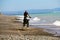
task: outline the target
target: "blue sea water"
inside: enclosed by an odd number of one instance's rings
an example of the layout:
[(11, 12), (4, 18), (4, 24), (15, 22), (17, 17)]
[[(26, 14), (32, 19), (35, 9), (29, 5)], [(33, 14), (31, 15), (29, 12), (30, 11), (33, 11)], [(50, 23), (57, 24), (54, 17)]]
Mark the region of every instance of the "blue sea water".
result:
[(46, 24), (51, 23), (52, 23), (57, 20), (60, 20), (60, 13), (56, 12), (58, 13), (51, 13), (39, 14), (40, 13), (33, 14), (29, 14), (33, 17), (31, 18), (35, 18), (36, 17), (40, 19), (40, 21), (35, 22), (37, 23), (44, 24), (48, 23)]

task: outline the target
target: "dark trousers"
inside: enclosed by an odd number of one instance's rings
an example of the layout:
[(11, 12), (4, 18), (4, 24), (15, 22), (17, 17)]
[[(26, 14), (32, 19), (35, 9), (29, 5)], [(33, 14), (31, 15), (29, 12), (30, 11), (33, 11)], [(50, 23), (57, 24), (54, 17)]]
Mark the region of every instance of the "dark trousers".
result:
[(27, 27), (29, 27), (29, 20), (25, 19), (23, 21), (23, 28), (27, 23)]

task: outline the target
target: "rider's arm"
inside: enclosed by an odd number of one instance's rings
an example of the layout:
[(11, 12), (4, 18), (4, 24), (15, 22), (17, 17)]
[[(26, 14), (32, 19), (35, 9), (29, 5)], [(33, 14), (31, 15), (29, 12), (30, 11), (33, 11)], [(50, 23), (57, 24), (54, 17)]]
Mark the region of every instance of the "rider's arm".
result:
[(29, 18), (31, 18), (31, 17), (28, 13)]

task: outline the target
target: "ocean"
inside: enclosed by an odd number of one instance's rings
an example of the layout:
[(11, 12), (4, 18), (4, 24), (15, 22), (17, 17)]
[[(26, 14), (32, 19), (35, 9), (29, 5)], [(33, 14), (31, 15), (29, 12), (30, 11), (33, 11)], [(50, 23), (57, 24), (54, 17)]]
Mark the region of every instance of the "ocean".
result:
[[(38, 13), (32, 14), (33, 13), (28, 14), (32, 17), (30, 20), (30, 24), (51, 24), (55, 22), (56, 21), (60, 21), (60, 12), (56, 12), (58, 13), (40, 13), (42, 14)], [(16, 16), (24, 16), (21, 14), (19, 15), (13, 15)]]
[[(43, 31), (54, 34), (54, 36), (60, 36), (60, 27), (60, 23), (57, 22), (60, 22), (60, 12), (53, 12), (51, 13), (30, 13), (28, 14), (32, 17), (29, 22), (30, 26), (37, 28), (44, 28), (45, 30)], [(18, 14), (15, 15), (13, 14), (7, 16), (17, 16), (15, 17), (23, 16), (23, 14), (18, 15)], [(5, 15), (7, 15), (6, 13)], [(59, 25), (57, 25), (58, 23)]]
[[(35, 17), (33, 19), (37, 17), (37, 19), (36, 19), (37, 22), (34, 22), (30, 24), (35, 24), (35, 25), (33, 25), (35, 27), (47, 29), (43, 31), (49, 32), (48, 33), (51, 33), (54, 34), (54, 36), (60, 36), (60, 26), (57, 26), (58, 23), (60, 25), (60, 12), (57, 12), (57, 13), (50, 13), (50, 14), (49, 13), (46, 13), (46, 14), (31, 14), (31, 16)], [(38, 20), (37, 19), (40, 19), (40, 21)], [(57, 22), (57, 21), (59, 21)], [(58, 22), (59, 22), (59, 23)], [(55, 24), (54, 24), (55, 23)]]

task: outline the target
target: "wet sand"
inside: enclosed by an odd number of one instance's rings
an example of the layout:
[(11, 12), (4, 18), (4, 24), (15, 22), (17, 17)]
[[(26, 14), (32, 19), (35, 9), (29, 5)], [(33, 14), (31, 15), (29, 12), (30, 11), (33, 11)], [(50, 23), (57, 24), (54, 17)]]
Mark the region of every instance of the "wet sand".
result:
[(16, 19), (16, 17), (12, 16), (10, 16), (0, 15), (0, 40), (60, 40), (60, 38), (58, 37), (54, 37), (53, 34), (48, 33), (43, 31), (45, 29), (39, 28), (35, 28), (31, 27), (25, 28), (22, 30), (23, 26), (22, 28), (22, 23), (21, 22), (17, 22)]

